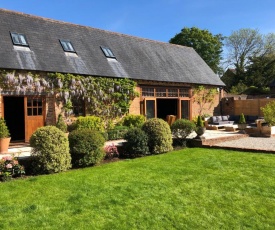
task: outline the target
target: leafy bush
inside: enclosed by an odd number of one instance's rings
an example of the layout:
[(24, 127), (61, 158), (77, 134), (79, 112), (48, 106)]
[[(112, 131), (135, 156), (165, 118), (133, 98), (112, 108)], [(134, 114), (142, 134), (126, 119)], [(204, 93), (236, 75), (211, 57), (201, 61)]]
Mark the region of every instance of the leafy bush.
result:
[(34, 169), (34, 173), (40, 174), (49, 173), (55, 173), (67, 170), (71, 167), (71, 157), (69, 151), (69, 145), (68, 140), (65, 136), (63, 132), (54, 126), (46, 126), (38, 129), (34, 132), (30, 139), (30, 145), (32, 148), (32, 162)]
[(114, 129), (111, 129), (107, 131), (108, 140), (114, 140), (123, 139), (125, 134), (128, 130), (129, 128), (125, 126), (115, 126)]
[(24, 173), (25, 175), (24, 167), (20, 165), (16, 159), (11, 156), (6, 156), (8, 157), (2, 157), (4, 158), (0, 159), (0, 180), (2, 181), (6, 181), (10, 179), (12, 178), (10, 177), (18, 177), (23, 175)]
[(76, 129), (89, 129), (96, 130), (102, 132), (104, 132), (104, 124), (103, 120), (99, 117), (95, 116), (87, 116), (83, 117), (83, 116), (78, 117), (78, 118), (75, 123), (76, 127)]
[(6, 138), (10, 137), (10, 134), (7, 126), (5, 121), (3, 117), (1, 117), (0, 120), (0, 138)]
[(124, 117), (122, 121), (122, 125), (125, 126), (132, 128), (133, 127), (140, 127), (144, 124), (145, 120), (145, 117), (142, 115), (128, 115)]
[(76, 130), (72, 131), (69, 135), (69, 141), (70, 151), (72, 159), (72, 163), (74, 167), (83, 167), (93, 165), (99, 162), (103, 159), (104, 155), (104, 151), (103, 148), (105, 141), (104, 137), (102, 135), (99, 131), (95, 130), (87, 129), (79, 129), (81, 130)]
[(74, 122), (73, 122), (67, 126), (67, 128), (68, 132), (72, 132), (72, 131), (77, 129), (77, 125), (75, 120)]
[(67, 131), (67, 125), (64, 121), (62, 114), (59, 114), (58, 119), (56, 125), (56, 127), (62, 131), (62, 132), (66, 133)]
[(148, 120), (143, 124), (142, 129), (147, 134), (148, 138), (148, 144), (150, 153), (155, 154), (157, 154), (170, 151), (173, 149), (172, 144), (172, 136), (170, 127), (167, 122), (161, 119), (157, 118), (153, 118)]
[(113, 142), (112, 144), (108, 145), (107, 144), (104, 148), (105, 154), (105, 158), (107, 159), (111, 159), (115, 157), (119, 157), (119, 153), (117, 148)]
[(264, 119), (268, 124), (270, 126), (274, 126), (275, 124), (275, 101), (272, 101), (270, 102), (263, 107), (261, 107), (262, 113), (263, 111)]
[(175, 145), (185, 146), (185, 141), (186, 137), (192, 133), (192, 132), (196, 130), (196, 126), (193, 122), (186, 119), (179, 119), (175, 121), (171, 126), (172, 135), (173, 135), (175, 142), (174, 141)]
[(124, 155), (132, 157), (143, 156), (147, 154), (149, 154), (148, 141), (148, 137), (144, 131), (140, 128), (132, 128), (134, 129), (130, 129), (125, 135), (124, 138), (126, 141), (123, 146), (124, 148)]

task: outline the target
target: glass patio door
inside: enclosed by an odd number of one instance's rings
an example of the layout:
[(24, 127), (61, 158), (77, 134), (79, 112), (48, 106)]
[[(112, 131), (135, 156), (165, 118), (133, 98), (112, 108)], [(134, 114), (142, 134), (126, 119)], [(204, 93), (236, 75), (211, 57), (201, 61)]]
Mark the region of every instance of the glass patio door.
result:
[(155, 118), (156, 116), (156, 99), (154, 98), (147, 98), (145, 99), (144, 100), (144, 114), (146, 118), (146, 119)]

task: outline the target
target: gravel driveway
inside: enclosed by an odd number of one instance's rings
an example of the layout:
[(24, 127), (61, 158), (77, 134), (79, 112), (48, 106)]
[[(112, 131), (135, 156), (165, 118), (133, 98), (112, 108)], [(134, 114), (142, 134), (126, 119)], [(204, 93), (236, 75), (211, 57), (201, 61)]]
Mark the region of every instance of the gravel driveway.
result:
[(222, 142), (222, 143), (215, 144), (214, 146), (225, 147), (232, 148), (258, 150), (270, 151), (274, 151), (275, 153), (275, 138), (273, 137), (266, 137), (268, 138), (262, 137), (246, 137), (240, 139)]

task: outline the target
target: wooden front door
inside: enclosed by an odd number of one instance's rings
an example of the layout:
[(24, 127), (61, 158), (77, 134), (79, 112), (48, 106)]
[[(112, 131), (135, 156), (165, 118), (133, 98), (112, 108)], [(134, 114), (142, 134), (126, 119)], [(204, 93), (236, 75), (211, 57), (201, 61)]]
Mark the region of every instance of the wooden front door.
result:
[(25, 116), (25, 142), (28, 142), (31, 136), (36, 130), (38, 128), (44, 126), (45, 120), (45, 98), (39, 97), (26, 97), (24, 98)]

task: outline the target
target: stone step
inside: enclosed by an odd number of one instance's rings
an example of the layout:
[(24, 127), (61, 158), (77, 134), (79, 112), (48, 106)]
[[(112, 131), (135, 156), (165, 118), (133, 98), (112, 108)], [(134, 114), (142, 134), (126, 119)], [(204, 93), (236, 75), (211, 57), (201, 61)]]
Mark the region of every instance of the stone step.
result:
[(31, 147), (28, 145), (15, 146), (11, 145), (8, 150), (8, 152), (0, 154), (0, 159), (7, 156), (21, 157), (29, 157), (31, 153)]

